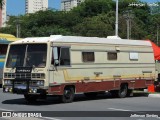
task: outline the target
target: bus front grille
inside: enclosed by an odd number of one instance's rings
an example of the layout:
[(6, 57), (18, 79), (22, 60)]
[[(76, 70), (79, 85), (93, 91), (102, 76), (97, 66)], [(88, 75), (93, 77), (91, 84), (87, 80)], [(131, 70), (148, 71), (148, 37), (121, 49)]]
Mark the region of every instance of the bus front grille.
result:
[(45, 78), (45, 74), (43, 73), (4, 73), (4, 78), (20, 78), (29, 79), (33, 78), (38, 79), (38, 78), (43, 79)]

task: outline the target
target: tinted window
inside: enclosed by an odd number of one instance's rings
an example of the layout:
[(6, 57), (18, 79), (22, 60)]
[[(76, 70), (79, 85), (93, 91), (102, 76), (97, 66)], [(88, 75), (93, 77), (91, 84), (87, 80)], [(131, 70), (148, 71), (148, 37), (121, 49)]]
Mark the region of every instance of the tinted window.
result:
[(82, 52), (82, 56), (83, 62), (94, 62), (95, 58), (94, 57), (94, 52)]
[(108, 52), (107, 55), (108, 60), (117, 60), (117, 53), (115, 52)]

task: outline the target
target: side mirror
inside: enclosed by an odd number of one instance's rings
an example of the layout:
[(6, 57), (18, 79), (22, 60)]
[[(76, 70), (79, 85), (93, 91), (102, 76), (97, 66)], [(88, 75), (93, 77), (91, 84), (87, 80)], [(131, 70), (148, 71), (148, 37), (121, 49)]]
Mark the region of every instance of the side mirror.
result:
[(57, 60), (55, 60), (55, 66), (58, 66), (59, 65), (59, 61)]

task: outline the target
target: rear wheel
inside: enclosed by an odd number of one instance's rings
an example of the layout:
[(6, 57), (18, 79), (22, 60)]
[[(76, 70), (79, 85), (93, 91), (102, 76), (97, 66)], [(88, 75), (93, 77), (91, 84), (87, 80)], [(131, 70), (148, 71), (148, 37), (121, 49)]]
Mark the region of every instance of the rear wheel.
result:
[(121, 85), (120, 90), (118, 92), (118, 96), (119, 98), (123, 98), (127, 96), (127, 94), (128, 88), (126, 84), (122, 84), (124, 85)]
[(123, 98), (127, 96), (128, 94), (128, 86), (126, 84), (122, 84), (119, 90), (114, 90), (110, 91), (110, 92), (112, 96), (112, 97), (116, 97)]
[(64, 92), (62, 96), (60, 96), (61, 101), (64, 103), (69, 103), (73, 101), (74, 97), (74, 89), (71, 87), (66, 87), (64, 90)]

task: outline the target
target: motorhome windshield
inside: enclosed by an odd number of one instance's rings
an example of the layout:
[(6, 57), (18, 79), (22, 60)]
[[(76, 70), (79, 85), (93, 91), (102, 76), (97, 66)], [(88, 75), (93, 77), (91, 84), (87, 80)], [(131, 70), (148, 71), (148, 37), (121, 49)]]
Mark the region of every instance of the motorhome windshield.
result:
[(10, 48), (9, 53), (7, 59), (6, 67), (8, 68), (21, 67), (44, 67), (46, 66), (47, 50), (47, 44), (25, 44), (21, 45), (11, 45)]

